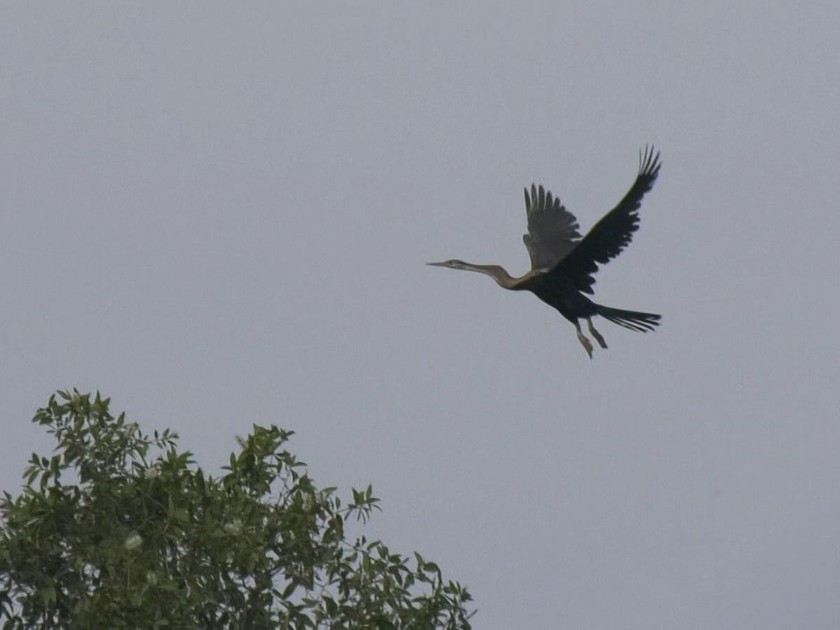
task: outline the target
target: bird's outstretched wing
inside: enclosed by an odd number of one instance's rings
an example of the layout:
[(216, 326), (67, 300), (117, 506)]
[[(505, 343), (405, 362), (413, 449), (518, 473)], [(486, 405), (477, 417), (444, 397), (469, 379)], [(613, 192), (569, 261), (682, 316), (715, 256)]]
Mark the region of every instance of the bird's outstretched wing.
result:
[(651, 188), (657, 177), (660, 168), (659, 153), (654, 151), (654, 147), (645, 147), (644, 153), (640, 153), (640, 165), (637, 177), (633, 185), (616, 207), (603, 217), (575, 247), (571, 252), (549, 271), (549, 275), (559, 274), (576, 286), (578, 290), (589, 294), (593, 294), (594, 274), (598, 268), (597, 264), (604, 264), (617, 256), (631, 242), (633, 233), (638, 229), (639, 223), (638, 211), (643, 197)]
[(528, 233), (522, 236), (529, 253), (533, 269), (550, 269), (570, 253), (580, 237), (577, 220), (561, 203), (559, 199), (553, 197), (551, 192), (544, 190), (543, 186), (536, 187), (532, 183), (530, 197), (527, 187), (525, 191), (525, 201), (528, 229)]

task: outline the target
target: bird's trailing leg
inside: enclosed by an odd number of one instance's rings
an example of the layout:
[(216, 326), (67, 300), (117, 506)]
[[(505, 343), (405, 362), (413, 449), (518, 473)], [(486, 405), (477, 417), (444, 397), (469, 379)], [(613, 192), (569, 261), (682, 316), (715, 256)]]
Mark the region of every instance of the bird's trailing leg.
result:
[(580, 342), (583, 346), (589, 356), (590, 360), (592, 357), (593, 346), (590, 341), (584, 336), (582, 332), (579, 323), (575, 319), (574, 324), (577, 332), (577, 336)]
[(589, 331), (599, 344), (602, 349), (607, 349), (607, 345), (604, 339), (598, 331), (593, 326), (591, 318), (587, 317), (588, 327)]

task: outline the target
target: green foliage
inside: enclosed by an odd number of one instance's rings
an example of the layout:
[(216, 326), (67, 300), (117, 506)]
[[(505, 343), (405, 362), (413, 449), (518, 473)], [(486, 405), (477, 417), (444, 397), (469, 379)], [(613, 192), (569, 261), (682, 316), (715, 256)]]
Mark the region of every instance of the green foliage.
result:
[(345, 522), (349, 517), (365, 523), (379, 504), (370, 487), (352, 492), (352, 502), (344, 507), (333, 488), (316, 488), (302, 463), (283, 447), (293, 432), (256, 425), (230, 459), (223, 476), (215, 479), (196, 467), (190, 453), (177, 451), (177, 435), (167, 431), (144, 436), (137, 425), (109, 413), (109, 399), (73, 392), (57, 392), (33, 419), (57, 439), (56, 453), (51, 459), (33, 454), (25, 471), (26, 486), (17, 498), (6, 492), (0, 502), (0, 615), (5, 628), (56, 627), (299, 628), (469, 628), (468, 593), (458, 582), (445, 582), (437, 565), (415, 554), (413, 560), (391, 552), (381, 541), (345, 540)]

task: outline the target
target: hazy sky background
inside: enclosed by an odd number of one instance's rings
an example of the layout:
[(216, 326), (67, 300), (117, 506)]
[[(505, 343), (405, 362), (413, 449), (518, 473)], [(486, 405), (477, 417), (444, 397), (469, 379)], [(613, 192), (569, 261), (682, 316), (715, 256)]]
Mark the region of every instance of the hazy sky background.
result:
[[(0, 487), (15, 490), (30, 452), (48, 453), (53, 444), (28, 420), (55, 388), (99, 389), (147, 431), (172, 426), (205, 469), (216, 470), (253, 422), (296, 430), (291, 446), (323, 485), (372, 486), (384, 502), (369, 531), (403, 554), (417, 549), (473, 591), (479, 629), (840, 628), (840, 356), (838, 259), (840, 170), (840, 6), (836, 2), (554, 3), (3, 3), (0, 7), (0, 390), (4, 406)], [(595, 299), (607, 305), (663, 313), (663, 327), (647, 336), (600, 322), (609, 347), (588, 360), (569, 323), (530, 295), (502, 291), (487, 277), (423, 266), (426, 261), (455, 257), (525, 271), (523, 187), (536, 180), (556, 192), (586, 230), (620, 199), (635, 178), (639, 148), (648, 142), (662, 150), (663, 171), (642, 206), (642, 226), (630, 248), (599, 273)]]

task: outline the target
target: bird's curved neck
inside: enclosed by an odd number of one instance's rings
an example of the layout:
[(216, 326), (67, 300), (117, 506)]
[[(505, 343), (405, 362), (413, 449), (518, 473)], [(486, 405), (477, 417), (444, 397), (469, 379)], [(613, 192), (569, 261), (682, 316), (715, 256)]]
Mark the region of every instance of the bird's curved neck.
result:
[(461, 269), (473, 271), (487, 275), (494, 279), (502, 288), (510, 289), (514, 288), (520, 279), (512, 277), (505, 269), (498, 265), (486, 265), (467, 263)]

